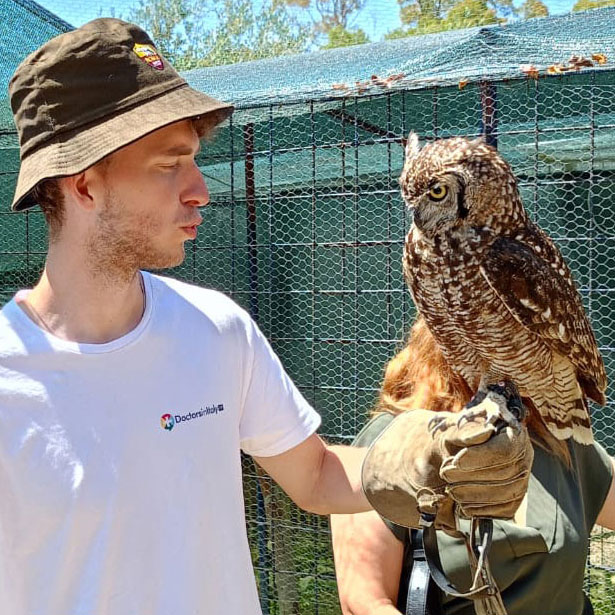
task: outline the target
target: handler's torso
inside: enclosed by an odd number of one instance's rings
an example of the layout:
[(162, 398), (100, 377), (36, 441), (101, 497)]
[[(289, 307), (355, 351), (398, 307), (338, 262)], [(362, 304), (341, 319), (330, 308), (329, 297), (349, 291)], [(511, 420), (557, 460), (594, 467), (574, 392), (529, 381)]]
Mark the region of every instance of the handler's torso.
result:
[[(521, 507), (525, 507), (525, 525), (504, 521), (495, 521), (493, 541), (489, 557), (491, 568), (500, 589), (509, 615), (582, 615), (584, 602), (582, 588), (590, 533), (601, 508), (611, 483), (611, 461), (600, 445), (584, 446), (571, 441), (572, 469), (568, 470), (557, 459), (535, 446), (535, 455), (527, 496)], [(448, 577), (460, 588), (468, 588), (471, 582), (465, 544), (443, 532), (438, 532), (438, 542), (443, 565)], [(374, 439), (391, 420), (391, 415), (383, 414), (372, 420), (358, 437), (355, 443), (365, 446)], [(443, 610), (446, 615), (474, 615), (474, 609), (468, 601), (445, 596)], [(393, 530), (401, 538), (407, 530), (394, 525)], [(469, 521), (462, 521), (460, 525), (469, 531)]]

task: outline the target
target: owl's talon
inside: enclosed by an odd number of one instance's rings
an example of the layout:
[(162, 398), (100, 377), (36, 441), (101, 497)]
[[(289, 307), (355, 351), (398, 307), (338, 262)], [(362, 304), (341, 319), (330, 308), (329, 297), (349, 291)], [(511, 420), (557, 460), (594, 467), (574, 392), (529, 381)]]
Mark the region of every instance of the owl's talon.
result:
[(447, 428), (449, 420), (447, 416), (437, 413), (428, 421), (427, 427), (429, 434), (433, 436), (438, 430), (443, 430), (443, 431)]
[(483, 419), (487, 425), (492, 425), (497, 434), (508, 426), (517, 426), (519, 420), (524, 416), (522, 403), (515, 386), (511, 381), (489, 385), (483, 390), (479, 390), (472, 400), (468, 403), (458, 421), (458, 426), (465, 420)]
[(460, 428), (464, 422), (465, 421), (469, 422), (475, 418), (474, 413), (470, 412), (463, 412), (459, 417), (456, 422), (457, 429), (458, 428)]

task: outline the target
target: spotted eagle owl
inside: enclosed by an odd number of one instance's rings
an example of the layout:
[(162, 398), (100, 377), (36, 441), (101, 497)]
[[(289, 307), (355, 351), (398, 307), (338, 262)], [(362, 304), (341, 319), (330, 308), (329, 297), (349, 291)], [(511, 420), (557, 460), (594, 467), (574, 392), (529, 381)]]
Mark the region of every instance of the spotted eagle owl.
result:
[(596, 341), (568, 267), (559, 251), (547, 234), (531, 221), (523, 206), (512, 170), (496, 151), (481, 140), (454, 138), (432, 142), (420, 148), (417, 136), (411, 133), (408, 141), (404, 166), (400, 179), (402, 196), (413, 212), (413, 223), (405, 241), (404, 273), (415, 303), (452, 369), (464, 378), (472, 390), (477, 391), (497, 381), (509, 379), (516, 383), (522, 396), (531, 399), (548, 429), (558, 439), (572, 438), (588, 445), (593, 439), (586, 397), (603, 405), (605, 401), (606, 375)]

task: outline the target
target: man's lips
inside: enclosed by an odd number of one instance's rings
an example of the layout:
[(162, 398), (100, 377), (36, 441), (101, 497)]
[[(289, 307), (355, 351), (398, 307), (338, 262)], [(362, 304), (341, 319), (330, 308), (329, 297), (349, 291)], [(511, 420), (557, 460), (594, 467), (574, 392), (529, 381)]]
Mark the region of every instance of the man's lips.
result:
[(202, 220), (200, 220), (187, 225), (182, 225), (180, 228), (192, 239), (196, 238), (197, 234), (197, 227), (200, 223), (201, 225)]

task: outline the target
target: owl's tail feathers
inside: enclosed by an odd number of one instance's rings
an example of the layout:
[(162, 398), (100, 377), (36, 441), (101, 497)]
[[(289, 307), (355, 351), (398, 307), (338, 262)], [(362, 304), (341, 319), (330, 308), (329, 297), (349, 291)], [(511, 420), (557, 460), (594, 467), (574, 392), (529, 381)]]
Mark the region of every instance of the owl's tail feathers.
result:
[[(599, 388), (594, 380), (586, 377), (582, 373), (577, 373), (577, 379), (582, 390), (587, 398), (588, 397), (598, 404), (602, 406), (606, 405), (606, 397), (604, 389)], [(599, 384), (606, 386), (606, 375), (604, 381)]]

